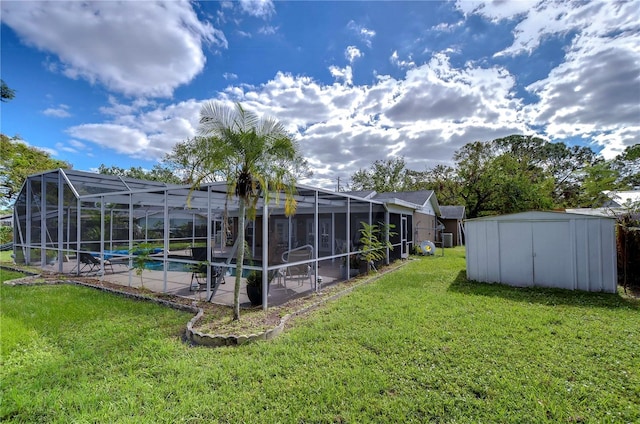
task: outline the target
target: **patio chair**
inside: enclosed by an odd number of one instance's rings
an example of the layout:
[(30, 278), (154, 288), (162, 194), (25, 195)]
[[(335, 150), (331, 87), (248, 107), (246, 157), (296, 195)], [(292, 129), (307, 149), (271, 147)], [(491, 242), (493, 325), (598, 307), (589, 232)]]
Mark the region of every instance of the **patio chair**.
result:
[[(194, 261), (198, 261), (198, 263), (192, 265), (192, 274), (191, 278), (190, 291), (195, 291), (206, 290), (207, 284), (207, 247), (191, 247), (191, 259)], [(224, 267), (213, 265), (211, 268), (212, 286), (211, 284), (212, 293), (211, 298), (212, 298), (220, 284), (224, 284), (224, 277), (225, 271)]]
[(283, 263), (292, 263), (292, 264), (281, 270), (280, 276), (284, 287), (286, 289), (288, 280), (293, 280), (298, 282), (298, 286), (302, 286), (307, 279), (308, 279), (312, 289), (313, 288), (312, 273), (312, 267), (310, 263), (296, 263), (313, 259), (313, 246), (309, 245), (305, 245), (284, 252), (282, 255), (282, 259)]
[(96, 271), (100, 271), (102, 263), (104, 267), (106, 273), (107, 267), (111, 268), (111, 272), (114, 272), (112, 264), (109, 260), (103, 260), (99, 259), (88, 253), (84, 253), (80, 252), (79, 256), (81, 267), (79, 271), (81, 274), (85, 268), (89, 268), (86, 272)]

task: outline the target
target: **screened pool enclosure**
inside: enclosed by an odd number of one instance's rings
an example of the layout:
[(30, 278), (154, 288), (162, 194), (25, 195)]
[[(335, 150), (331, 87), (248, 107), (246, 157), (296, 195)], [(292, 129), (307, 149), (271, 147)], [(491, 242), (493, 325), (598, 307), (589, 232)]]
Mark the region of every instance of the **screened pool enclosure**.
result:
[[(71, 170), (56, 170), (28, 177), (14, 205), (14, 254), (16, 263), (31, 265), (62, 274), (90, 275), (119, 284), (138, 286), (142, 284), (149, 289), (228, 303), (223, 292), (232, 291), (238, 230), (237, 199), (226, 195), (226, 183), (210, 183), (192, 191), (190, 187)], [(298, 185), (296, 194), (297, 210), (294, 216), (285, 217), (283, 196), (273, 195), (269, 203), (258, 202), (256, 220), (247, 222), (246, 235), (247, 254), (243, 269), (261, 271), (264, 306), (347, 279), (361, 271), (362, 223), (393, 224), (392, 235), (381, 232), (381, 238), (389, 239), (394, 249), (385, 249), (387, 261), (406, 256), (412, 243), (411, 234), (412, 209), (410, 205), (398, 206), (306, 186)], [(140, 268), (140, 254), (144, 255), (144, 268)]]

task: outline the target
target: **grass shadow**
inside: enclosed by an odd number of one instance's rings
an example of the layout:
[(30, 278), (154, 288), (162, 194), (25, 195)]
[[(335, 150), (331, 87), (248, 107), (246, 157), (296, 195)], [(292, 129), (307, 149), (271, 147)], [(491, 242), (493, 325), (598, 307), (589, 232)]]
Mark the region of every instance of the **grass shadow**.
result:
[(466, 271), (460, 271), (447, 290), (453, 292), (470, 295), (493, 297), (498, 297), (512, 301), (551, 305), (585, 306), (607, 308), (627, 308), (640, 309), (640, 299), (622, 296), (618, 293), (613, 294), (605, 293), (577, 291), (562, 289), (534, 287), (514, 287), (504, 284), (479, 282), (466, 279)]

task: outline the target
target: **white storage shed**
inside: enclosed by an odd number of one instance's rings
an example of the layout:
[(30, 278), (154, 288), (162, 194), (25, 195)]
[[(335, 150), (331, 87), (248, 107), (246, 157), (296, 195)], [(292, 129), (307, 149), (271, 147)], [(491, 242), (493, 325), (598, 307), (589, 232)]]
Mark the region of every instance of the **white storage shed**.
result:
[(479, 218), (467, 220), (465, 224), (467, 278), (483, 282), (495, 282), (520, 287), (535, 286), (615, 293), (617, 289), (617, 275), (615, 231), (615, 220), (610, 218), (557, 212), (531, 212)]

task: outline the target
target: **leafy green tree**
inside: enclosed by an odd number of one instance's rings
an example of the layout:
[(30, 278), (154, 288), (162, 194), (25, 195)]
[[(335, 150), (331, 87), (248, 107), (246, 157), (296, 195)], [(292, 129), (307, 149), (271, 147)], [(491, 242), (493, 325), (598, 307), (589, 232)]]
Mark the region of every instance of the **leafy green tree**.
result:
[(350, 189), (355, 191), (368, 190), (374, 190), (377, 192), (394, 192), (407, 190), (410, 181), (403, 156), (384, 160), (376, 160), (369, 169), (360, 169), (354, 173), (351, 178)]
[[(294, 214), (297, 206), (294, 196), (296, 179), (306, 169), (306, 163), (300, 155), (298, 146), (283, 124), (274, 119), (260, 116), (243, 108), (239, 103), (233, 108), (214, 102), (208, 102), (201, 107), (198, 132), (199, 137), (179, 143), (168, 158), (171, 162), (191, 166), (192, 174), (188, 177), (194, 187), (209, 179), (227, 178), (227, 195), (238, 197), (238, 239), (245, 241), (245, 219), (255, 219), (257, 202), (262, 196), (267, 203), (273, 193), (285, 192), (285, 214), (290, 215)], [(245, 251), (244, 242), (238, 243), (236, 277), (234, 291), (234, 303), (233, 320), (240, 320), (239, 297), (240, 287)], [(194, 158), (198, 158), (198, 164), (189, 163)]]
[(619, 178), (618, 182), (620, 186), (619, 189), (624, 189), (631, 190), (637, 187), (640, 187), (640, 143), (628, 147), (619, 155), (614, 159), (613, 168), (619, 172)]
[(455, 171), (451, 169), (447, 170), (442, 185), (446, 184), (453, 196), (458, 195), (465, 205), (469, 218), (485, 215), (511, 213), (534, 209), (551, 209), (554, 205), (554, 195), (555, 181), (544, 153), (546, 141), (533, 137), (515, 135), (490, 142), (475, 142), (466, 144), (453, 155), (456, 165)]
[(464, 201), (466, 208), (468, 217), (472, 218), (480, 216), (488, 209), (487, 204), (490, 199), (495, 188), (492, 179), (489, 174), (489, 168), (495, 155), (494, 144), (476, 141), (465, 145), (455, 153), (453, 158), (456, 163), (456, 172), (461, 185), (459, 195)]
[(172, 184), (180, 184), (184, 182), (175, 174), (174, 174), (172, 170), (159, 164), (155, 164), (153, 168), (148, 171), (140, 167), (132, 167), (128, 169), (124, 169), (116, 166), (107, 167), (103, 164), (101, 164), (98, 169), (99, 174), (113, 175), (144, 180), (164, 182)]
[(602, 192), (606, 191), (618, 189), (617, 181), (619, 177), (617, 170), (612, 167), (612, 162), (602, 160), (597, 163), (589, 167), (585, 171), (585, 177), (582, 186), (582, 192), (579, 206), (594, 208), (604, 206), (602, 205), (610, 199)]
[(210, 156), (201, 154), (207, 149), (210, 142), (207, 138), (201, 137), (195, 137), (175, 145), (171, 152), (165, 157), (164, 162), (177, 173), (184, 176), (186, 184), (192, 184), (195, 178), (199, 179), (199, 183), (206, 183), (218, 181), (226, 181), (227, 177), (217, 162), (217, 158), (212, 162)]
[(27, 177), (32, 174), (40, 172), (59, 168), (70, 169), (71, 165), (64, 161), (54, 159), (46, 152), (26, 144), (18, 137), (10, 138), (0, 133), (0, 205), (5, 206), (11, 204), (15, 199)]
[(497, 214), (515, 213), (528, 210), (544, 210), (553, 208), (553, 179), (549, 177), (540, 169), (532, 166), (510, 153), (505, 153), (493, 159), (487, 169), (487, 177), (494, 188), (490, 196), (483, 214), (489, 212)]
[(456, 169), (450, 166), (440, 164), (419, 174), (422, 177), (420, 181), (417, 177), (414, 181), (412, 190), (422, 190), (424, 189), (433, 190), (436, 194), (438, 201), (441, 205), (456, 205), (465, 204), (464, 200), (461, 196), (462, 188), (462, 183), (456, 172)]
[(0, 79), (0, 100), (3, 102), (7, 102), (11, 100), (15, 97), (15, 91), (7, 86), (5, 82), (3, 82), (5, 81)]
[(494, 140), (498, 154), (503, 153), (510, 153), (520, 161), (523, 171), (532, 170), (545, 173), (553, 178), (553, 186), (552, 191), (553, 201), (556, 206), (576, 206), (579, 201), (582, 181), (585, 169), (595, 163), (597, 156), (588, 146), (577, 146), (569, 147), (560, 142), (553, 143), (535, 136), (512, 135), (507, 137)]

